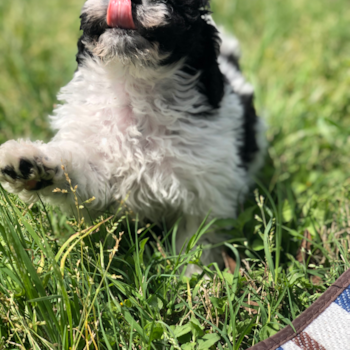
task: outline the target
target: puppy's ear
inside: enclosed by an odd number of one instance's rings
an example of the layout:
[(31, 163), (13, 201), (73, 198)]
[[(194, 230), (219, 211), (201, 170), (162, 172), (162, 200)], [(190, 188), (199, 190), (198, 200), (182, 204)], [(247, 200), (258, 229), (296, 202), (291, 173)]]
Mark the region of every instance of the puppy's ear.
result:
[(209, 102), (214, 108), (218, 108), (223, 97), (224, 93), (224, 77), (221, 71), (217, 60), (220, 50), (221, 41), (217, 29), (212, 25), (207, 23), (204, 27), (203, 35), (202, 37), (203, 47), (202, 66), (201, 68), (202, 72), (201, 79), (200, 77), (203, 92), (207, 97)]
[(219, 108), (222, 99), (224, 94), (224, 77), (219, 67), (218, 58), (221, 42), (217, 28), (206, 20), (202, 18), (197, 24), (195, 28), (195, 34), (187, 44), (190, 49), (187, 58), (188, 73), (193, 74), (200, 73), (198, 88), (201, 93), (206, 96), (209, 104), (214, 108)]

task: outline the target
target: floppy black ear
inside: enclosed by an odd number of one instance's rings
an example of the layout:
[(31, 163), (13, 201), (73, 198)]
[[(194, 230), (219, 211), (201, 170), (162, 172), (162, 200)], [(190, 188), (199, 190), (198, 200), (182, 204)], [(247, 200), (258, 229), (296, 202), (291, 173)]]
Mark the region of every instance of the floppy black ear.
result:
[(199, 88), (200, 92), (207, 96), (208, 101), (214, 108), (218, 108), (223, 97), (224, 91), (224, 77), (219, 67), (218, 61), (217, 61), (220, 50), (221, 41), (217, 29), (202, 18), (199, 24), (201, 28), (197, 31), (198, 35), (192, 43), (192, 49), (187, 62), (190, 67), (194, 68), (195, 71), (201, 71)]
[(203, 33), (204, 39), (204, 48), (203, 67), (201, 79), (201, 82), (203, 86), (204, 92), (207, 96), (209, 102), (213, 107), (218, 108), (223, 97), (224, 91), (224, 77), (221, 71), (217, 60), (220, 50), (220, 46), (221, 42), (216, 28), (214, 26), (207, 24)]

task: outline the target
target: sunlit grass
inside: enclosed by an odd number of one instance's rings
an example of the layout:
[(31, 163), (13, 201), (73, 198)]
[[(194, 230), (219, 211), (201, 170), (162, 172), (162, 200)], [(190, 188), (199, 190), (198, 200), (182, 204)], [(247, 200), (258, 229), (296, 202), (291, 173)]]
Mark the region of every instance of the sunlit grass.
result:
[[(348, 29), (349, 7), (346, 1), (217, 0), (213, 4), (215, 19), (238, 37), (242, 45), (242, 66), (245, 74), (255, 87), (257, 109), (268, 125), (267, 134), (270, 142), (267, 163), (256, 186), (259, 192), (252, 191), (237, 220), (222, 223), (223, 228), (230, 224), (232, 239), (228, 247), (238, 262), (234, 275), (214, 269), (204, 271), (213, 279), (206, 281), (195, 275), (190, 281), (183, 276), (183, 265), (198, 261), (202, 248), (176, 256), (171, 245), (176, 236), (176, 227), (170, 228), (161, 240), (151, 226), (141, 227), (136, 217), (103, 216), (89, 226), (38, 203), (30, 209), (13, 196), (0, 192), (0, 349), (246, 349), (273, 334), (288, 324), (304, 310), (349, 266), (350, 228), (348, 151), (350, 126), (349, 109), (350, 33)], [(74, 58), (79, 30), (79, 12), (82, 2), (76, 0), (24, 1), (0, 1), (0, 143), (10, 138), (27, 137), (48, 140), (51, 135), (46, 117), (51, 112), (58, 89), (70, 80), (76, 67)], [(306, 250), (298, 251), (304, 236), (310, 241)], [(199, 229), (197, 237), (205, 231)]]
[[(157, 238), (151, 225), (140, 229), (135, 218), (124, 216), (105, 216), (88, 226), (76, 219), (70, 219), (39, 204), (31, 208), (0, 191), (0, 348), (44, 349), (245, 349), (280, 330), (312, 303), (340, 274), (350, 267), (348, 259), (350, 214), (348, 201), (339, 204), (339, 215), (330, 227), (315, 228), (317, 232), (308, 249), (300, 252), (302, 259), (289, 255), (284, 246), (284, 263), (279, 265), (275, 248), (285, 232), (289, 234), (289, 240), (301, 241), (305, 228), (290, 228), (289, 222), (295, 218), (288, 207), (279, 213), (275, 203), (256, 193), (255, 219), (251, 218), (252, 210), (248, 209), (240, 215), (232, 232), (233, 245), (227, 245), (236, 258), (237, 265), (234, 273), (222, 272), (215, 266), (213, 271), (203, 267), (210, 281), (202, 279), (203, 275), (196, 275), (190, 279), (183, 276), (183, 266), (189, 263), (198, 263), (202, 248), (191, 250), (196, 240), (211, 227), (200, 228), (181, 256), (173, 255), (169, 242), (175, 239), (177, 229), (176, 224), (168, 233), (168, 238)], [(247, 239), (239, 239), (244, 227), (255, 227), (252, 233), (247, 232)], [(156, 240), (149, 241), (150, 232)]]

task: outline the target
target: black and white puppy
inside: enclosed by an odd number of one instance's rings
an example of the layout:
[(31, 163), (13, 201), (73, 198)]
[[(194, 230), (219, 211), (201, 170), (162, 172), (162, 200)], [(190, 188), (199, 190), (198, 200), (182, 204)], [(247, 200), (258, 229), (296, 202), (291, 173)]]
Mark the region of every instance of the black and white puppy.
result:
[[(252, 88), (244, 79), (238, 67), (238, 47), (236, 39), (220, 35), (208, 12), (209, 0), (87, 0), (82, 10), (81, 19), (82, 36), (79, 41), (77, 58), (78, 68), (71, 82), (60, 91), (58, 98), (61, 102), (51, 117), (51, 124), (57, 135), (49, 143), (11, 140), (0, 146), (0, 180), (6, 190), (18, 194), (25, 202), (34, 202), (40, 197), (46, 202), (70, 210), (74, 205), (74, 197), (70, 194), (52, 192), (55, 188), (67, 189), (67, 183), (60, 164), (64, 164), (81, 200), (96, 198), (89, 206), (89, 214), (93, 216), (117, 206), (122, 200), (142, 218), (156, 222), (166, 221), (169, 226), (182, 216), (182, 223), (177, 236), (177, 250), (195, 232), (207, 214), (215, 218), (235, 217), (237, 205), (247, 192), (253, 175), (263, 162), (264, 141), (262, 124), (255, 114)], [(201, 257), (204, 264), (220, 260), (220, 250), (210, 250)], [(203, 241), (214, 242), (218, 240), (217, 234), (208, 234)]]

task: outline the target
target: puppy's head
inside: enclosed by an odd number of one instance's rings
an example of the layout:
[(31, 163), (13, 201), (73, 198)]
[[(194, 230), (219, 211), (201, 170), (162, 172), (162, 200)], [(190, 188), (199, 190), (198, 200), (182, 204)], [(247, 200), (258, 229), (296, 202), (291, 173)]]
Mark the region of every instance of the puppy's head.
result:
[(105, 60), (118, 58), (124, 62), (140, 63), (144, 65), (151, 65), (156, 63), (174, 61), (184, 57), (197, 46), (201, 40), (201, 35), (204, 30), (204, 26), (208, 25), (203, 18), (209, 8), (208, 0), (87, 0), (82, 10), (81, 19), (81, 28), (83, 32), (82, 42), (91, 53)]
[(140, 67), (154, 67), (167, 66), (177, 62), (181, 62), (183, 71), (191, 75), (199, 75), (198, 89), (207, 96), (209, 103), (215, 108), (219, 106), (224, 90), (224, 79), (220, 71), (217, 61), (220, 45), (220, 39), (216, 28), (212, 25), (208, 15), (209, 9), (209, 0), (87, 0), (82, 10), (81, 19), (81, 27), (83, 34), (79, 42), (78, 63), (83, 62), (87, 53), (99, 58), (104, 61), (118, 60), (124, 64)]

